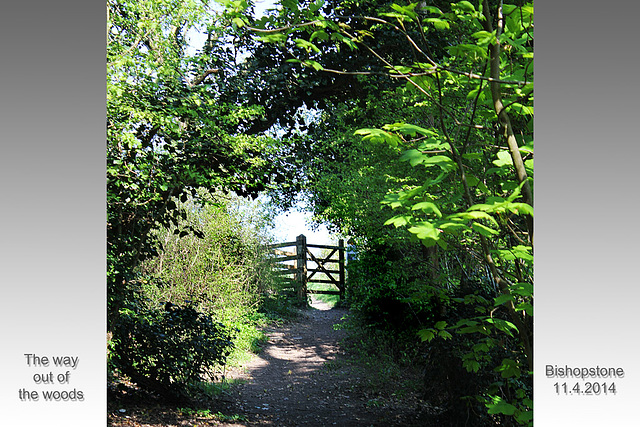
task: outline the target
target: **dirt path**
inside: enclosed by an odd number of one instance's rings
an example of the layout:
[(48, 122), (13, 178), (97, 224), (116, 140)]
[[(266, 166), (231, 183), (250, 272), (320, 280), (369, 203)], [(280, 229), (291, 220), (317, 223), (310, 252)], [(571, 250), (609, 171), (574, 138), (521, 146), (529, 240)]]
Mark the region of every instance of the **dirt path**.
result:
[(368, 389), (366, 380), (372, 377), (340, 348), (339, 342), (344, 336), (344, 332), (333, 328), (348, 312), (343, 309), (331, 309), (325, 304), (316, 302), (311, 309), (301, 311), (299, 318), (282, 327), (265, 329), (269, 339), (260, 353), (242, 366), (227, 372), (227, 379), (239, 380), (212, 412), (224, 415), (215, 418), (192, 416), (161, 406), (133, 405), (124, 410), (113, 407), (109, 415), (109, 427), (206, 426), (245, 427), (261, 426), (284, 427), (309, 426), (416, 426), (425, 424), (416, 420), (416, 401), (406, 396), (397, 399), (387, 396), (382, 398)]
[(333, 426), (410, 425), (410, 408), (390, 408), (371, 398), (362, 388), (358, 369), (344, 362), (345, 354), (338, 345), (345, 332), (332, 328), (347, 312), (342, 309), (330, 309), (324, 304), (316, 302), (312, 309), (302, 312), (299, 320), (284, 327), (265, 331), (270, 338), (262, 352), (239, 370), (231, 373), (230, 377), (247, 381), (232, 391), (232, 407), (228, 409), (246, 417), (246, 422), (234, 425), (255, 426)]

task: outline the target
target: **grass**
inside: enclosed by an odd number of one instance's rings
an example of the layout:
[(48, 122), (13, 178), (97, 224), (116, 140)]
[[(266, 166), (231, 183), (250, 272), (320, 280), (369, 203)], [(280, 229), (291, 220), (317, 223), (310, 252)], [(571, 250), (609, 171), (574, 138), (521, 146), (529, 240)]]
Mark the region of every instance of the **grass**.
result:
[(246, 417), (242, 415), (237, 414), (231, 415), (227, 415), (220, 413), (222, 412), (213, 413), (208, 409), (177, 408), (182, 415), (193, 417), (211, 419), (221, 422), (242, 421), (247, 421)]
[(229, 356), (227, 360), (227, 365), (234, 366), (238, 366), (249, 360), (254, 354), (258, 354), (262, 350), (262, 346), (267, 342), (268, 338), (262, 329), (267, 326), (280, 326), (284, 323), (295, 318), (297, 315), (292, 306), (287, 295), (283, 293), (274, 293), (276, 294), (263, 296), (260, 307), (257, 311), (240, 319), (228, 326), (235, 329), (234, 344), (234, 348)]
[(227, 365), (234, 366), (238, 366), (247, 361), (251, 358), (252, 354), (256, 354), (260, 352), (262, 345), (269, 339), (260, 328), (262, 325), (259, 319), (254, 319), (244, 322), (239, 322), (231, 326), (236, 329), (236, 334), (234, 338), (234, 348), (227, 359)]
[[(339, 303), (340, 299), (339, 295), (321, 294), (312, 294), (313, 298), (318, 301), (328, 304), (331, 308), (335, 307)], [(325, 283), (312, 283), (308, 285), (308, 289), (313, 290), (326, 290), (337, 291), (338, 289), (337, 287), (331, 284)]]

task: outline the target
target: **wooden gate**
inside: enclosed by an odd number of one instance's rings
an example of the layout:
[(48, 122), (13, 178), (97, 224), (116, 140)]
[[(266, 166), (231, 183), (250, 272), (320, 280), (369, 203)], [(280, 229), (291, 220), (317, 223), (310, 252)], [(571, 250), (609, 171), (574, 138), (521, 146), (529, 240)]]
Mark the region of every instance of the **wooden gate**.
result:
[[(299, 235), (295, 242), (291, 242), (269, 245), (276, 256), (273, 261), (278, 273), (284, 276), (293, 275), (285, 279), (294, 285), (300, 303), (306, 304), (308, 294), (332, 294), (339, 295), (343, 300), (345, 289), (345, 252), (344, 241), (340, 238), (338, 246), (307, 244), (305, 235)], [(338, 290), (316, 290), (307, 288), (309, 283), (326, 283), (334, 285)], [(328, 250), (328, 254), (322, 256), (311, 251), (312, 248)], [(337, 264), (337, 269), (332, 268), (331, 264)], [(287, 263), (292, 261), (296, 262), (293, 264)]]

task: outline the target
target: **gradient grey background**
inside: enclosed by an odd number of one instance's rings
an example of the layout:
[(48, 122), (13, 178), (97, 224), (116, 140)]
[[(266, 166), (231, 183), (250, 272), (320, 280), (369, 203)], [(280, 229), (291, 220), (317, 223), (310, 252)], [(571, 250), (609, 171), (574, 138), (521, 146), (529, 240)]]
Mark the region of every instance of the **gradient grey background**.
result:
[[(105, 3), (92, 1), (40, 1), (4, 2), (0, 16), (0, 180), (2, 187), (0, 218), (0, 339), (2, 343), (0, 353), (0, 424), (7, 426), (106, 426), (105, 300), (105, 220)], [(31, 381), (33, 373), (64, 373), (67, 369), (47, 368), (34, 369), (26, 366), (24, 353), (80, 356), (80, 365), (71, 374), (69, 386), (38, 386)], [(31, 390), (83, 390), (84, 402), (21, 402), (18, 398), (18, 388)]]
[[(106, 426), (105, 357), (105, 110), (104, 3), (78, 0), (51, 2), (5, 2), (0, 18), (0, 177), (3, 187), (0, 217), (0, 269), (1, 300), (0, 402), (2, 425), (41, 426)], [(640, 85), (637, 80), (639, 56), (637, 29), (638, 4), (631, 2), (537, 1), (536, 5), (536, 146), (535, 207), (536, 213), (535, 426), (637, 426), (639, 397), (638, 364), (639, 237), (635, 218), (639, 203), (636, 195)], [(24, 364), (23, 352), (81, 356), (80, 366), (72, 374), (71, 386), (86, 392), (84, 403), (19, 402), (17, 392), (21, 386), (35, 391), (45, 386), (32, 385), (31, 376), (35, 371)], [(628, 376), (617, 382), (617, 396), (556, 396), (552, 381), (543, 377), (545, 364), (588, 366), (623, 366)]]
[[(640, 84), (638, 80), (640, 55), (637, 18), (640, 4), (628, 1), (582, 2), (543, 1), (536, 3), (535, 68), (535, 216), (536, 234), (535, 263), (535, 357), (534, 413), (536, 426), (639, 426), (640, 383), (638, 378), (640, 325), (638, 318), (640, 293), (640, 231), (637, 224), (638, 200), (638, 169), (640, 109)], [(558, 379), (547, 379), (544, 374), (545, 364), (623, 367), (627, 377), (616, 381), (618, 394), (614, 396), (556, 396), (553, 385)]]

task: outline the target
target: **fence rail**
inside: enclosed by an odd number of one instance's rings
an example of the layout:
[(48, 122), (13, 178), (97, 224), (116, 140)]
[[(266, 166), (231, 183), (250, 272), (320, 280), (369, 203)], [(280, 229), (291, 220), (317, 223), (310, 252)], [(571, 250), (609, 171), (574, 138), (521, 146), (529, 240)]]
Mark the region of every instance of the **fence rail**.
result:
[[(297, 296), (301, 304), (306, 304), (308, 294), (328, 294), (339, 295), (343, 300), (345, 291), (345, 249), (344, 242), (341, 238), (337, 246), (329, 245), (308, 244), (305, 236), (301, 234), (297, 237), (295, 242), (278, 243), (267, 246), (277, 256), (273, 258), (274, 268), (278, 268), (277, 274), (284, 276), (289, 274), (293, 275), (292, 281), (296, 289)], [(308, 283), (324, 283), (333, 284), (338, 290), (317, 290), (308, 288)], [(309, 248), (330, 250), (330, 254), (322, 256), (313, 253)], [(330, 268), (324, 264), (337, 264), (338, 268)], [(308, 262), (315, 263), (316, 268), (308, 268)], [(282, 250), (282, 248), (294, 247), (294, 251)], [(295, 260), (295, 265), (282, 263)], [(317, 273), (321, 277), (315, 277)], [(337, 259), (333, 257), (337, 255)]]

